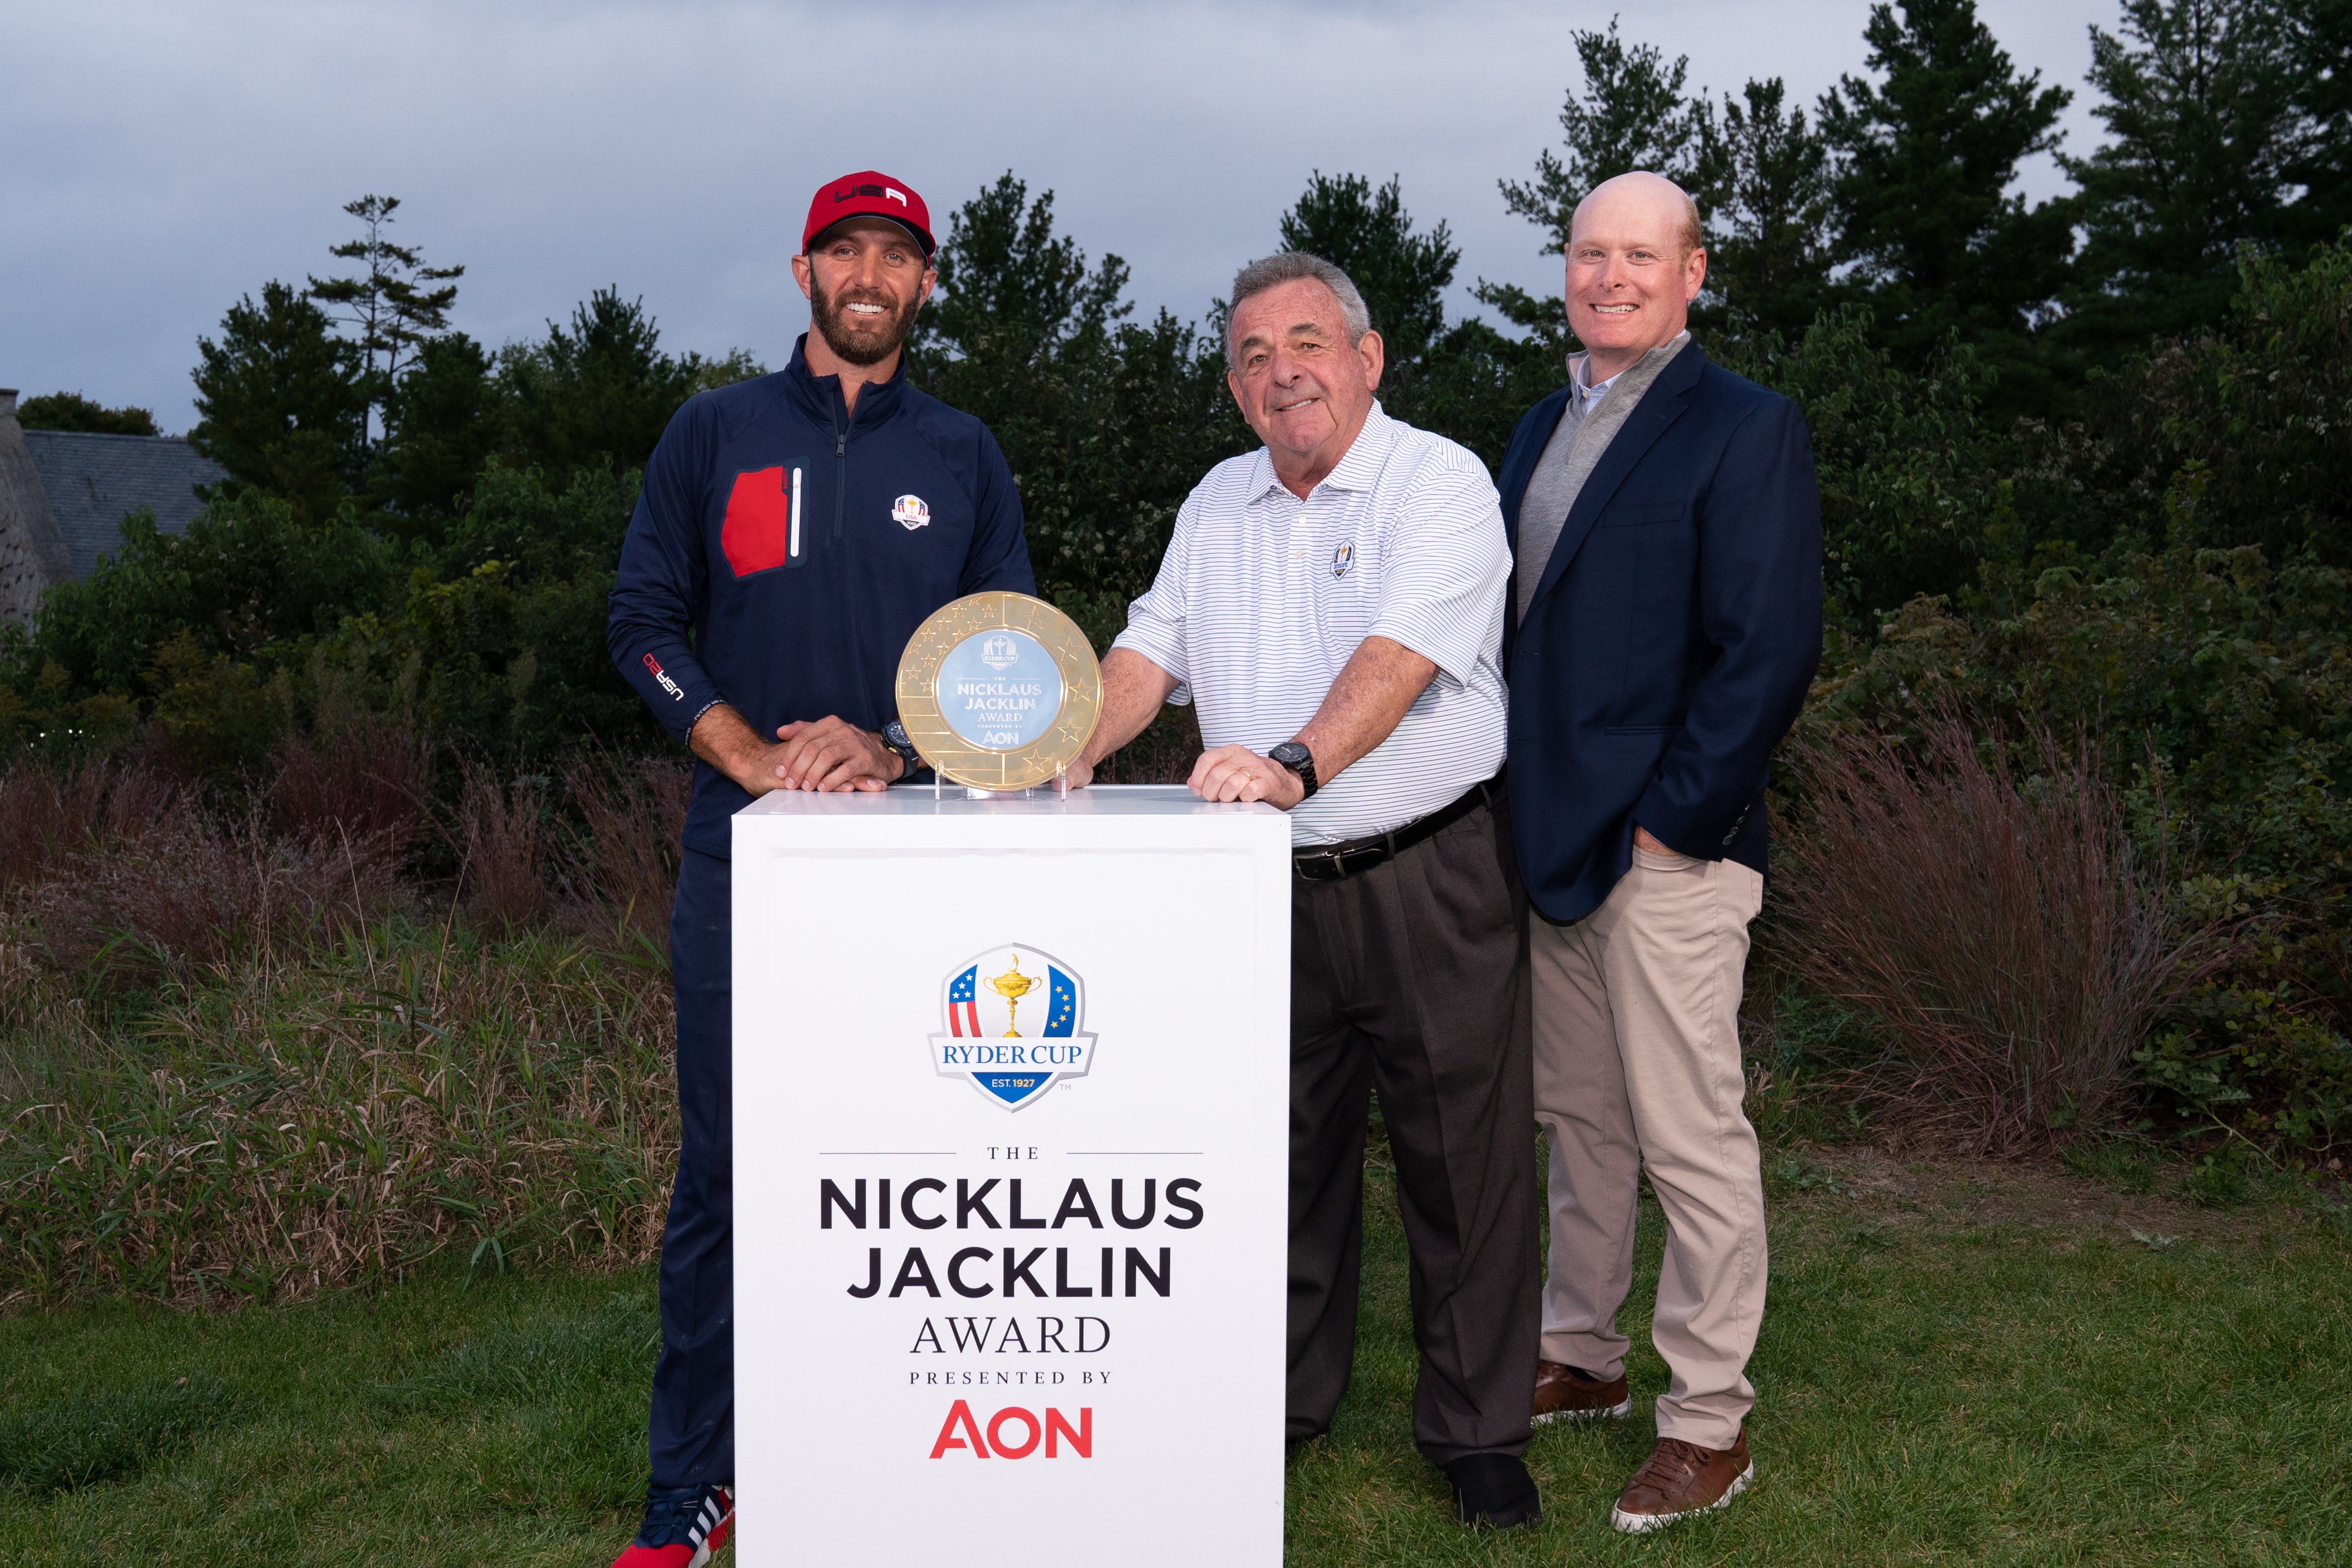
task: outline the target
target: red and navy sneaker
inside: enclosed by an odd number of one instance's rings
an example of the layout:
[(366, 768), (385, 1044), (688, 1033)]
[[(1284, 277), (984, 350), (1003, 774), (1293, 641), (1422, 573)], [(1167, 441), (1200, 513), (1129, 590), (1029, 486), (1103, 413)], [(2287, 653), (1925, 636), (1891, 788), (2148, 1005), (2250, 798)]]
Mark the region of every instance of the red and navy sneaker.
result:
[(730, 1488), (716, 1484), (679, 1489), (649, 1489), (642, 1524), (634, 1542), (615, 1561), (612, 1568), (703, 1568), (729, 1538), (735, 1507)]

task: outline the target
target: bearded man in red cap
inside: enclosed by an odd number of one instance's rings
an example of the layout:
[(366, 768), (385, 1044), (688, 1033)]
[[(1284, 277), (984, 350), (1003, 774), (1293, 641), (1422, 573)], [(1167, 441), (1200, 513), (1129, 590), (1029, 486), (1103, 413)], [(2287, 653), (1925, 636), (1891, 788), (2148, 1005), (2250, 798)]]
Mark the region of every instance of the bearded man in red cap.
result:
[[(907, 641), (931, 612), (961, 596), (999, 589), (1034, 593), (1017, 494), (1003, 455), (982, 423), (905, 384), (902, 344), (937, 281), (928, 207), (906, 183), (870, 171), (844, 176), (816, 192), (792, 267), (813, 319), (784, 371), (696, 395), (674, 417), (651, 459), (622, 553), (607, 633), (612, 658), (667, 729), (698, 758), (670, 932), (682, 1143), (659, 1271), (664, 1347), (655, 1374), (650, 1426), (651, 1481), (641, 1530), (614, 1568), (698, 1568), (727, 1539), (732, 1521), (731, 937), (729, 818), (769, 789), (878, 790), (912, 779), (919, 764), (895, 712), (894, 674)], [(839, 913), (889, 919), (904, 891), (877, 885), (872, 910)]]

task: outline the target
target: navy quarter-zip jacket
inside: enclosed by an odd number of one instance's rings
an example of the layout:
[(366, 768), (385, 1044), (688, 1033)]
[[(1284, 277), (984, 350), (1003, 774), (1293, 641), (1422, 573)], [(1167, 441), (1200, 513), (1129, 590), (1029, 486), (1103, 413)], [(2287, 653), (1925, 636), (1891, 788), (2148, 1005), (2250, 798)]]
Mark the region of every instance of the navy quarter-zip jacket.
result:
[[(835, 378), (812, 375), (802, 338), (783, 371), (695, 395), (674, 416), (651, 458), (622, 552), (607, 629), (614, 664), (678, 740), (713, 703), (728, 702), (765, 738), (782, 724), (834, 716), (876, 731), (896, 716), (895, 675), (904, 646), (924, 618), (958, 597), (998, 589), (1034, 593), (1017, 493), (1003, 455), (982, 423), (907, 384), (904, 373), (863, 387), (852, 416)], [(715, 857), (730, 855), (728, 820), (751, 799), (740, 786), (698, 759), (683, 843)]]

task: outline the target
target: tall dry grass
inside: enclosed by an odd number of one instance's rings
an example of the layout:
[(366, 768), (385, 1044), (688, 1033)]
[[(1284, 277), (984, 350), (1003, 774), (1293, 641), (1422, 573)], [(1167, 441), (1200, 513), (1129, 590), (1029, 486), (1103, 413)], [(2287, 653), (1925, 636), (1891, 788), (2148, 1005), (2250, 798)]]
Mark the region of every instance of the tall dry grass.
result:
[(478, 922), (513, 926), (543, 919), (553, 911), (555, 899), (548, 880), (550, 833), (544, 787), (536, 777), (525, 775), (508, 781), (489, 768), (467, 761), (457, 812), (457, 834), (462, 856), (459, 882), (465, 909)]
[(433, 748), (409, 727), (392, 719), (362, 715), (324, 738), (291, 736), (278, 747), (268, 791), (271, 827), (289, 838), (323, 841), (378, 837), (405, 853), (424, 828), (432, 801)]
[(667, 956), (668, 917), (678, 869), (679, 843), (688, 806), (692, 774), (689, 767), (662, 758), (600, 765), (583, 758), (574, 762), (565, 775), (565, 793), (581, 825), (569, 858), (576, 901), (598, 928), (612, 932), (640, 949)]
[(1867, 1011), (1893, 1043), (1885, 1059), (1850, 1071), (1849, 1082), (1910, 1127), (1955, 1139), (1980, 1154), (2041, 1144), (2064, 1126), (2107, 1122), (2122, 1103), (2129, 1058), (2158, 1010), (2225, 960), (2228, 942), (2216, 925), (2184, 926), (2168, 895), (2163, 871), (2135, 853), (2116, 790), (2103, 779), (2088, 745), (2063, 747), (2045, 730), (2028, 738), (2029, 774), (1995, 736), (1986, 749), (1957, 717), (1931, 724), (1916, 755), (1868, 739), (1843, 737), (1795, 749), (1790, 758), (1806, 802), (1776, 856), (1777, 917), (1764, 934), (1769, 954), (1811, 987)]
[[(0, 941), (42, 966), (118, 988), (212, 967), (257, 947), (282, 947), (348, 929), (394, 909), (446, 905), (453, 893), (474, 922), (495, 929), (559, 923), (666, 962), (667, 918), (691, 778), (689, 768), (667, 758), (577, 760), (562, 773), (561, 799), (536, 775), (507, 779), (479, 763), (464, 762), (456, 800), (436, 803), (433, 749), (403, 725), (362, 716), (323, 737), (290, 737), (274, 752), (268, 773), (226, 800), (142, 758), (68, 764), (22, 755), (0, 771)], [(429, 827), (445, 841), (457, 880), (406, 880)]]
[(382, 812), (310, 821), (292, 831), (275, 826), (266, 805), (226, 813), (207, 802), (198, 789), (135, 761), (64, 765), (24, 758), (0, 776), (0, 921), (11, 941), (55, 969), (105, 980), (143, 980), (156, 973), (213, 964), (245, 947), (286, 942), (368, 919), (390, 900), (413, 827)]
[[(191, 1301), (299, 1294), (402, 1270), (443, 1254), (618, 1263), (648, 1258), (657, 1243), (676, 1150), (672, 1017), (660, 971), (606, 957), (576, 936), (541, 930), (483, 944), (395, 919), (274, 961), (259, 954), (173, 987), (133, 1037), (96, 1032), (72, 999), (18, 996), (16, 1035), (0, 1071), (0, 1298), (105, 1293)], [(17, 970), (0, 978), (19, 988), (40, 981)]]
[[(404, 728), (365, 720), (326, 738), (289, 740), (247, 790), (214, 797), (140, 759), (67, 766), (23, 757), (0, 775), (0, 1297), (121, 1293), (183, 1301), (305, 1292), (403, 1269), (445, 1252), (622, 1262), (647, 1257), (657, 1241), (676, 1145), (665, 933), (688, 774), (667, 760), (573, 768), (560, 812), (542, 781), (466, 768), (458, 799), (443, 817), (432, 800), (433, 753)], [(457, 883), (404, 881), (437, 816), (462, 866)]]
[(37, 884), (61, 873), (78, 857), (110, 842), (130, 842), (143, 837), (186, 796), (185, 787), (153, 770), (104, 760), (61, 765), (28, 757), (0, 773), (0, 889)]

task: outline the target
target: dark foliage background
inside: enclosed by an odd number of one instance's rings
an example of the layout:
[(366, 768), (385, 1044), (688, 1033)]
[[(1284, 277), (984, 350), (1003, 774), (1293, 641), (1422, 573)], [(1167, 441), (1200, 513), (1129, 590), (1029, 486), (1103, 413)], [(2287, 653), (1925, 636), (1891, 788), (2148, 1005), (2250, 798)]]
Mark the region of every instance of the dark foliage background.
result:
[[(1976, 834), (2078, 835), (2083, 876), (2012, 882), (2048, 930), (2079, 929), (2053, 901), (2131, 896), (2203, 944), (2193, 985), (2161, 998), (2127, 1053), (2131, 1092), (2069, 1089), (2070, 1103), (2147, 1130), (2325, 1155), (2352, 1104), (2351, 652), (2352, 537), (2352, 11), (2336, 0), (2130, 0), (2095, 38), (2088, 90), (2110, 140), (2075, 157), (2054, 129), (2071, 90), (2011, 60), (1967, 0), (1874, 5), (1853, 72), (1808, 107), (1772, 78), (1718, 93), (1617, 24), (1580, 35), (1559, 144), (1498, 194), (1556, 252), (1577, 197), (1596, 180), (1635, 166), (1671, 172), (1700, 198), (1713, 259), (1696, 324), (1706, 352), (1795, 399), (1808, 417), (1822, 483), (1832, 613), (1823, 674), (1780, 802), (1794, 867), (1828, 876), (1821, 835), (1920, 831), (1937, 813), (1885, 792), (1909, 778), (1927, 802), (1969, 799)], [(557, 908), (563, 872), (538, 845), (593, 841), (626, 861), (620, 790), (675, 791), (675, 776), (631, 772), (666, 748), (603, 654), (604, 606), (643, 462), (681, 402), (763, 367), (668, 348), (643, 299), (603, 288), (530, 339), (490, 349), (448, 325), (462, 273), (397, 240), (396, 200), (363, 196), (336, 277), (262, 284), (196, 345), (197, 444), (230, 473), (184, 538), (131, 518), (121, 549), (0, 643), (0, 736), (42, 768), (130, 766), (234, 824), (266, 805), (296, 755), (346, 755), (353, 733), (406, 736), (442, 832), (415, 834), (397, 854), (406, 877), (463, 882), (468, 859), (498, 862), (502, 891), (464, 896), (505, 919)], [(1105, 643), (1156, 567), (1179, 503), (1209, 465), (1254, 444), (1223, 389), (1223, 305), (1139, 320), (1118, 256), (1092, 256), (1057, 225), (1053, 196), (1008, 172), (953, 210), (908, 373), (992, 425), (1021, 488), (1042, 589)], [(1360, 281), (1389, 347), (1386, 406), (1496, 461), (1521, 411), (1559, 383), (1568, 339), (1558, 301), (1473, 278), (1479, 317), (1447, 310), (1462, 256), (1445, 223), (1417, 223), (1397, 179), (1318, 171), (1264, 241), (1324, 254)], [(1853, 1028), (1813, 1032), (1823, 1056), (1878, 1050), (1923, 1003), (1876, 994), (1936, 968), (1893, 922), (1852, 923), (1889, 950), (1782, 966), (1792, 977), (1850, 1009)], [(63, 392), (24, 404), (28, 425), (142, 433), (152, 419)], [(2074, 189), (2035, 204), (2014, 192), (2020, 161), (2055, 150)], [(1189, 741), (1180, 720), (1155, 731), (1118, 777), (1182, 766)], [(2003, 1142), (2062, 1132), (2073, 1112), (2003, 1100)], [(630, 872), (631, 901), (658, 898), (659, 857)], [(1776, 950), (1832, 940), (1799, 921)], [(1955, 722), (1978, 747), (1966, 767), (1949, 744)]]

